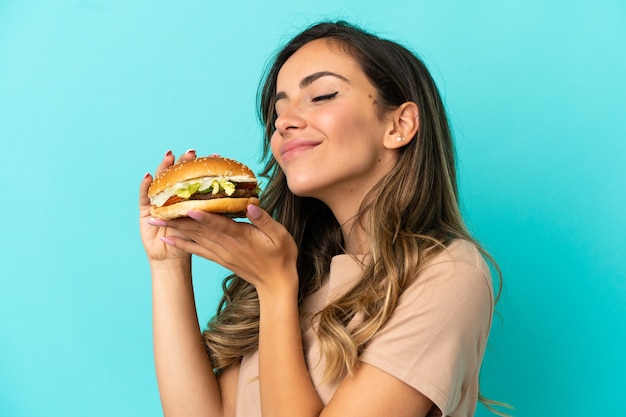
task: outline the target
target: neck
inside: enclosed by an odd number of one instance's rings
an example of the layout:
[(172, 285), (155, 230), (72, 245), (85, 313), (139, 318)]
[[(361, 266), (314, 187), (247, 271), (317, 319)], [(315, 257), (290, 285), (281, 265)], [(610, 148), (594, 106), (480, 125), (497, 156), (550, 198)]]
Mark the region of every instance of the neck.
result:
[(357, 211), (346, 213), (342, 213), (335, 210), (331, 206), (331, 209), (339, 223), (344, 243), (344, 249), (347, 254), (358, 255), (367, 253), (367, 234), (362, 224), (357, 223)]
[(367, 244), (362, 232), (356, 234), (360, 235), (359, 238), (354, 237), (355, 233), (349, 231), (346, 233), (342, 231), (344, 237), (345, 249), (345, 253), (352, 255), (363, 255), (367, 253)]
[(356, 255), (366, 254), (368, 251), (367, 234), (365, 224), (357, 224), (357, 215), (364, 201), (367, 197), (367, 193), (374, 185), (359, 187), (351, 187), (335, 188), (330, 192), (320, 195), (313, 196), (326, 204), (333, 214), (340, 226), (344, 241), (344, 246), (346, 253)]

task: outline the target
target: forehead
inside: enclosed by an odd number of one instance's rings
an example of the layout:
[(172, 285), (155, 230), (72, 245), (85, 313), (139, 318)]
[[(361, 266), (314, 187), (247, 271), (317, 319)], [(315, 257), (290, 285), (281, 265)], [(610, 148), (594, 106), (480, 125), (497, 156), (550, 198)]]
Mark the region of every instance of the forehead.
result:
[(355, 81), (366, 78), (357, 61), (350, 55), (346, 52), (340, 43), (326, 39), (317, 39), (306, 44), (299, 49), (284, 63), (279, 72), (277, 78), (277, 90), (288, 88), (290, 83), (295, 84), (299, 83), (301, 79), (313, 73), (324, 71), (331, 71), (342, 75), (345, 77)]

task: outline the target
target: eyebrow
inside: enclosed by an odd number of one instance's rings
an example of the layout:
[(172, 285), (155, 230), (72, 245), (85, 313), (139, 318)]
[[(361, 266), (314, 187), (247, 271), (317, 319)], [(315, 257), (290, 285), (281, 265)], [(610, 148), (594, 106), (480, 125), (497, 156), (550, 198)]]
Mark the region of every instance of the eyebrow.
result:
[[(307, 76), (302, 79), (299, 84), (300, 90), (308, 86), (318, 79), (327, 76), (331, 76), (339, 79), (349, 84), (350, 84), (349, 80), (345, 77), (336, 73), (329, 71), (320, 71)], [(281, 91), (276, 94), (274, 101), (277, 101), (281, 99), (287, 98), (287, 94)]]

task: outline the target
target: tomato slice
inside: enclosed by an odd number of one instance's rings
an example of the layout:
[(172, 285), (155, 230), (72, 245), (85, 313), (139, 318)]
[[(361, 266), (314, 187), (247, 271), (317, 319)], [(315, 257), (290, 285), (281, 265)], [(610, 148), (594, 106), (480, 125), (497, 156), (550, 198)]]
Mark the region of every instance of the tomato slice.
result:
[(163, 204), (163, 208), (165, 206), (171, 205), (184, 200), (185, 199), (175, 195), (173, 196), (172, 196)]

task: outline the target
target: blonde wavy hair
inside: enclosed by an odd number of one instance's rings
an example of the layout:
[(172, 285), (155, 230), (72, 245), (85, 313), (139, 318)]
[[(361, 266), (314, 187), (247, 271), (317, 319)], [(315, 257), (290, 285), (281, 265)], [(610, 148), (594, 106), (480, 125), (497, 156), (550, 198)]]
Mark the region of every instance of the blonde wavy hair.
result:
[[(455, 239), (467, 239), (480, 247), (465, 227), (459, 208), (454, 149), (444, 106), (434, 81), (422, 61), (407, 49), (394, 42), (377, 37), (345, 22), (323, 22), (309, 28), (295, 37), (278, 53), (266, 72), (259, 90), (259, 117), (265, 128), (263, 153), (266, 164), (261, 175), (267, 178), (267, 184), (262, 194), (262, 206), (292, 234), (299, 248), (297, 264), (300, 279), (299, 298), (300, 302), (320, 287), (329, 270), (331, 258), (343, 252), (343, 240), (339, 225), (329, 208), (316, 199), (297, 196), (290, 192), (285, 176), (271, 154), (270, 143), (276, 117), (274, 104), (278, 71), (290, 56), (308, 42), (323, 38), (341, 48), (355, 59), (377, 90), (380, 116), (408, 101), (415, 102), (419, 108), (420, 127), (416, 137), (400, 150), (397, 164), (369, 193), (361, 207), (354, 223), (368, 230), (370, 259), (359, 282), (350, 291), (318, 313), (317, 337), (327, 364), (326, 379), (338, 381), (355, 368), (359, 355), (372, 337), (386, 322), (393, 312), (403, 291), (414, 277), (421, 263), (427, 258), (443, 250)], [(239, 277), (232, 275), (223, 282), (224, 294), (215, 317), (210, 321), (204, 335), (207, 349), (217, 372), (239, 362), (243, 356), (258, 348), (259, 304), (255, 288)], [(348, 328), (348, 324), (358, 313), (364, 320), (354, 328)], [(486, 258), (491, 260), (490, 256), (481, 249)]]

